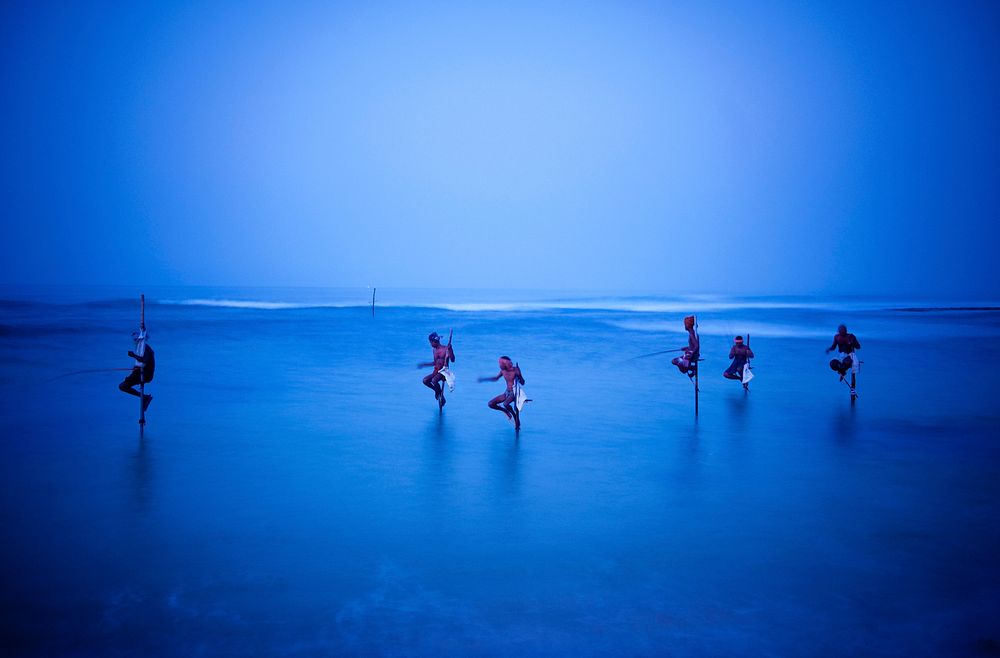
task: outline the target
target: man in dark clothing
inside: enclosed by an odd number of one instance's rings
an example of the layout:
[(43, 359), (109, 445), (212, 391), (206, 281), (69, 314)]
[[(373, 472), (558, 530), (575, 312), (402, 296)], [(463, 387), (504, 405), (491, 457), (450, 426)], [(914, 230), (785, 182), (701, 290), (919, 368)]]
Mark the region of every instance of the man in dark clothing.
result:
[(152, 395), (147, 394), (143, 395), (134, 386), (151, 382), (154, 376), (155, 364), (155, 357), (153, 349), (147, 342), (147, 333), (143, 330), (139, 332), (133, 332), (132, 336), (136, 346), (134, 351), (128, 351), (128, 356), (136, 361), (131, 371), (119, 385), (121, 391), (137, 397), (142, 397), (142, 410), (146, 411), (152, 399)]

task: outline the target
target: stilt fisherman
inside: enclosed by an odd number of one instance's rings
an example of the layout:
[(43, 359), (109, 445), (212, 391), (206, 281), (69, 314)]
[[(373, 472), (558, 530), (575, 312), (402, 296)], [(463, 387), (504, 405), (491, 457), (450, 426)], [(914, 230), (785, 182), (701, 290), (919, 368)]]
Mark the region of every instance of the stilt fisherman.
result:
[(688, 334), (689, 341), (682, 356), (673, 359), (671, 363), (678, 368), (680, 372), (693, 378), (697, 370), (697, 365), (700, 355), (700, 342), (695, 327), (695, 315), (684, 317), (684, 326)]
[(132, 337), (135, 344), (134, 350), (128, 350), (128, 356), (134, 359), (135, 363), (131, 371), (119, 385), (119, 389), (123, 392), (138, 397), (142, 396), (142, 410), (146, 411), (152, 399), (152, 395), (139, 393), (134, 387), (143, 384), (150, 383), (153, 379), (155, 367), (155, 357), (153, 349), (147, 342), (148, 337), (146, 331), (143, 327), (139, 332), (132, 332)]
[(827, 354), (836, 349), (841, 354), (840, 358), (832, 359), (829, 364), (830, 368), (839, 374), (842, 382), (849, 371), (851, 375), (850, 389), (852, 400), (857, 397), (856, 390), (856, 378), (859, 368), (859, 361), (856, 352), (861, 346), (856, 336), (848, 331), (846, 325), (841, 324), (838, 328), (838, 333), (834, 336), (832, 345), (826, 349)]
[(748, 345), (745, 345), (742, 336), (736, 336), (734, 343), (728, 356), (732, 361), (729, 367), (724, 371), (723, 376), (728, 379), (742, 381), (744, 376), (744, 369), (749, 359), (754, 358), (754, 354)]

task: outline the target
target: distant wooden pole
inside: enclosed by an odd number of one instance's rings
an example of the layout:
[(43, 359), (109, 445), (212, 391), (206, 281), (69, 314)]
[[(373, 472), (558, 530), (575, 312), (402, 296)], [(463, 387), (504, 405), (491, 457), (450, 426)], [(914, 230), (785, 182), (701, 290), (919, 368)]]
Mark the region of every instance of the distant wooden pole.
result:
[(373, 319), (375, 315), (375, 304), (376, 288), (373, 287), (372, 304), (371, 306), (372, 314)]
[[(145, 423), (144, 410), (144, 364), (140, 363), (140, 414), (139, 418), (140, 434), (142, 434)], [(145, 330), (144, 315), (145, 304), (144, 301), (144, 294), (140, 294), (140, 337)]]

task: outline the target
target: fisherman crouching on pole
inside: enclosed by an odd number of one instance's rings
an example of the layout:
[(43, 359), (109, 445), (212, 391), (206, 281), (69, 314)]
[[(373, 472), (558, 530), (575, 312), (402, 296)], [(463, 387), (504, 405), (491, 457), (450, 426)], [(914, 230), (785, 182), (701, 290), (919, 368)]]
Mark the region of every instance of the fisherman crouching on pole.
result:
[(742, 336), (736, 336), (734, 343), (730, 351), (729, 356), (732, 361), (729, 367), (724, 371), (723, 376), (728, 379), (742, 381), (744, 374), (744, 367), (749, 359), (755, 358), (752, 350), (745, 344)]
[(690, 378), (695, 375), (700, 354), (700, 344), (695, 327), (695, 315), (684, 317), (684, 326), (688, 333), (689, 341), (688, 345), (684, 350), (683, 355), (672, 360), (672, 364), (676, 366), (682, 374), (687, 374)]
[(136, 349), (128, 351), (128, 356), (136, 361), (131, 371), (119, 385), (119, 390), (136, 397), (142, 397), (142, 410), (144, 411), (148, 408), (153, 396), (148, 394), (142, 395), (134, 387), (143, 384), (150, 383), (153, 379), (155, 367), (155, 356), (152, 347), (148, 344), (146, 330), (133, 332), (132, 336)]
[(852, 398), (856, 396), (856, 378), (859, 368), (859, 360), (855, 351), (862, 348), (856, 336), (848, 331), (846, 325), (841, 324), (838, 328), (838, 333), (834, 336), (832, 345), (825, 350), (828, 354), (836, 348), (841, 355), (840, 359), (832, 359), (829, 364), (831, 369), (838, 373), (842, 382), (849, 371), (852, 375), (850, 384)]

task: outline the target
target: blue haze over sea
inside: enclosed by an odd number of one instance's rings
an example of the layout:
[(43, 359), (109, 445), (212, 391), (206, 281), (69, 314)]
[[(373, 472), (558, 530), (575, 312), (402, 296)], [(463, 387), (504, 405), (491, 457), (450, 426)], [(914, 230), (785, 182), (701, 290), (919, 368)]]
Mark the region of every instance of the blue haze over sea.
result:
[[(127, 367), (140, 291), (109, 288), (0, 288), (0, 505), (4, 534), (0, 555), (2, 651), (13, 655), (440, 655), (905, 656), (990, 655), (1000, 650), (1000, 410), (995, 399), (1000, 366), (1000, 311), (993, 300), (677, 297), (518, 291), (380, 290), (374, 319), (367, 289), (148, 288), (146, 319), (158, 363), (145, 435), (139, 439), (136, 400), (116, 390), (124, 372), (73, 372)], [(427, 333), (455, 331), (457, 386), (441, 416), (415, 365), (430, 358)], [(520, 436), (485, 403), (503, 388), (475, 377), (495, 374), (501, 353), (521, 363), (530, 397)], [(692, 385), (668, 363), (671, 356), (633, 357), (684, 345), (681, 317), (697, 312), (702, 338), (700, 418), (694, 419)], [(863, 343), (858, 403), (852, 408), (823, 351), (842, 321)], [(757, 357), (750, 394), (721, 376), (733, 334), (748, 334)]]

